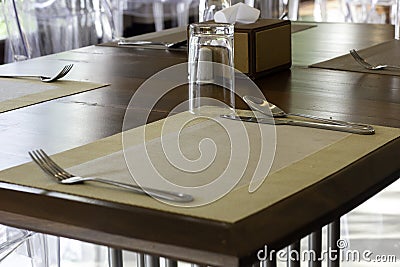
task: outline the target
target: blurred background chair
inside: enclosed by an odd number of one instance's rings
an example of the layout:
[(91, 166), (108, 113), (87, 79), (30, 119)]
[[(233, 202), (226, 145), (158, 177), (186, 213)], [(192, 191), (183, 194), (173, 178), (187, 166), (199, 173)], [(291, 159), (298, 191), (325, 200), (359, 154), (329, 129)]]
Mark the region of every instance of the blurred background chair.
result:
[(188, 25), (190, 16), (191, 16), (190, 11), (196, 9), (198, 5), (198, 0), (125, 0), (124, 9), (124, 14), (130, 17), (134, 17), (136, 23), (143, 24), (154, 24), (154, 31), (160, 31), (166, 28), (186, 26)]
[[(294, 0), (255, 0), (249, 2), (254, 4), (254, 6), (260, 9), (262, 18), (277, 18), (281, 17), (286, 14), (285, 18), (292, 20), (299, 20), (300, 16), (299, 15), (301, 2), (305, 2), (306, 1)], [(327, 21), (327, 0), (315, 0), (307, 2), (313, 2), (313, 21)]]
[(344, 6), (345, 18), (346, 22), (362, 23), (393, 24), (396, 16), (395, 12), (397, 4), (397, 1), (393, 0), (344, 0)]
[(59, 238), (42, 234), (37, 234), (33, 232), (3, 225), (0, 225), (0, 266), (13, 266), (36, 267), (60, 267), (59, 244)]
[(2, 2), (5, 22), (7, 27), (8, 37), (8, 41), (6, 44), (5, 62), (22, 60), (77, 48), (109, 41), (121, 35), (123, 26), (122, 17), (123, 0), (3, 0)]

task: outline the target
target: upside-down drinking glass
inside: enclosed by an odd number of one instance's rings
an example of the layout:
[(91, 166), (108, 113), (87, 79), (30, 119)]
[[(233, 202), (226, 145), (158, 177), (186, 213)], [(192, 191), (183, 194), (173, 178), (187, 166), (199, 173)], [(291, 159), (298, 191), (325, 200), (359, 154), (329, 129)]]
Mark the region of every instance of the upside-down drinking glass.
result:
[(189, 101), (189, 111), (194, 114), (204, 115), (210, 111), (209, 106), (222, 107), (227, 111), (233, 111), (235, 106), (235, 88), (234, 86), (235, 76), (233, 56), (233, 41), (234, 27), (230, 24), (201, 24), (191, 24), (189, 28)]

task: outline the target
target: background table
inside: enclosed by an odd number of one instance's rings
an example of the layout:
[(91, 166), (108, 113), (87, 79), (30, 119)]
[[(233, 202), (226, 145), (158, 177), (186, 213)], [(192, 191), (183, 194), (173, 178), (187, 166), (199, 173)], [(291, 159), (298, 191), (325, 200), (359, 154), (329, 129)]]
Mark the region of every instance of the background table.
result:
[[(369, 173), (364, 170), (377, 155), (373, 153), (354, 168), (346, 168), (337, 178), (329, 179), (263, 212), (234, 225), (180, 216), (170, 216), (162, 213), (57, 193), (2, 183), (0, 185), (0, 221), (5, 224), (121, 248), (146, 252), (212, 265), (226, 266), (247, 265), (252, 259), (251, 253), (258, 250), (261, 244), (267, 243), (276, 248), (281, 248), (336, 219), (391, 183), (399, 177), (400, 166), (395, 162), (396, 158), (388, 162), (391, 168)], [(121, 131), (126, 106), (139, 85), (153, 74), (169, 66), (188, 61), (186, 52), (161, 50), (92, 46), (23, 62), (1, 66), (1, 69), (17, 69), (22, 73), (24, 69), (35, 68), (38, 72), (51, 69), (55, 62), (71, 62), (76, 65), (67, 78), (112, 84), (110, 86), (0, 114), (0, 168), (3, 169), (29, 161), (27, 151), (40, 147), (52, 154), (95, 141)], [(352, 48), (358, 49), (389, 40), (393, 37), (393, 28), (388, 25), (337, 24), (321, 23), (316, 27), (293, 34), (293, 67), (289, 70), (274, 74), (256, 81), (268, 99), (290, 112), (298, 112), (339, 119), (400, 128), (400, 77), (396, 76), (327, 70), (306, 67), (311, 64), (347, 53)], [(161, 101), (151, 113), (150, 122), (165, 117), (175, 104), (187, 99), (187, 91), (183, 86)], [(136, 108), (138, 117), (146, 113), (146, 102)], [(383, 149), (392, 150), (399, 145), (398, 141)], [(323, 202), (315, 201), (321, 194), (325, 196)], [(258, 229), (264, 229), (259, 235), (250, 234)], [(300, 212), (303, 219), (291, 220)], [(369, 176), (368, 183), (363, 182), (362, 176)], [(244, 241), (241, 233), (250, 233)], [(139, 122), (132, 122), (132, 127), (139, 126)], [(244, 107), (244, 103), (238, 101), (238, 107)], [(180, 235), (176, 235), (183, 229), (189, 229)], [(392, 168), (397, 164), (397, 172)]]

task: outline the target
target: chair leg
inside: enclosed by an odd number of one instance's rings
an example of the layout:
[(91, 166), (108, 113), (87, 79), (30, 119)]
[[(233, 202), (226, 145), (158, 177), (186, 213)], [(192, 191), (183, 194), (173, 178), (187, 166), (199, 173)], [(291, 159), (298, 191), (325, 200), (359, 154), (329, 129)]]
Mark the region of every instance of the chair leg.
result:
[(155, 25), (155, 29), (156, 31), (160, 31), (164, 29), (164, 14), (163, 3), (159, 2), (154, 2), (153, 5), (153, 16)]
[(176, 5), (177, 21), (178, 26), (180, 27), (188, 25), (189, 21), (189, 10), (190, 2), (192, 1), (181, 1), (183, 2), (178, 2)]
[(108, 257), (109, 267), (123, 267), (123, 263), (122, 250), (109, 247), (108, 250)]
[(169, 259), (165, 259), (165, 267), (177, 267), (178, 265), (177, 261), (175, 260)]
[(287, 251), (287, 266), (290, 267), (300, 267), (300, 263), (301, 259), (300, 255), (301, 251), (300, 240), (299, 240), (288, 246)]
[(299, 0), (288, 0), (288, 18), (291, 20), (298, 20), (299, 14)]
[(322, 251), (322, 230), (317, 230), (319, 231), (314, 232), (309, 235), (309, 251), (313, 252), (315, 253), (315, 257), (316, 258), (310, 259), (308, 267), (321, 267), (322, 262), (321, 261), (320, 259)]
[(327, 1), (325, 0), (314, 0), (314, 17), (316, 21), (327, 21)]
[(339, 267), (340, 263), (339, 254), (340, 254), (338, 250), (339, 250), (338, 243), (340, 239), (340, 219), (337, 219), (328, 225), (328, 248), (332, 251), (336, 251), (336, 253), (333, 253), (332, 258), (328, 259), (328, 267)]

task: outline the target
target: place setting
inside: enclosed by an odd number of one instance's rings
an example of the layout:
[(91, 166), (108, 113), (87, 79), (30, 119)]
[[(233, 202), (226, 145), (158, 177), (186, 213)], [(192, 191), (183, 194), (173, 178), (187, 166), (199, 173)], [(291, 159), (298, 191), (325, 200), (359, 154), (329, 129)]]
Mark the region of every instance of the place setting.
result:
[[(122, 38), (118, 38), (112, 41), (97, 45), (99, 46), (106, 46), (126, 48), (149, 49), (153, 49), (173, 51), (188, 51), (188, 42), (187, 38), (188, 36), (187, 27), (176, 27), (178, 28), (168, 29), (160, 33), (148, 33), (137, 36)], [(220, 10), (216, 7), (216, 12), (209, 19), (216, 23), (234, 23), (238, 30), (240, 32), (243, 25), (253, 22), (258, 19), (260, 19), (260, 10), (243, 3), (238, 3)], [(291, 22), (286, 19), (288, 13), (286, 10), (278, 19), (266, 19), (270, 21), (269, 25), (281, 21), (289, 22), (290, 31), (292, 34), (316, 27), (318, 26), (312, 23), (296, 22)]]
[(400, 40), (392, 40), (387, 42), (363, 49), (358, 50), (356, 49), (351, 49), (348, 54), (322, 62), (311, 65), (309, 66), (313, 68), (320, 68), (338, 70), (350, 71), (368, 73), (392, 75), (396, 76), (400, 75), (400, 53)]
[(381, 43), (368, 47), (360, 49), (354, 48), (350, 49), (349, 53), (338, 57), (311, 65), (308, 67), (319, 68), (349, 71), (380, 74), (393, 75), (397, 76), (400, 75), (400, 33), (400, 21), (398, 12), (397, 10), (395, 16), (394, 35), (392, 40)]
[(56, 65), (54, 69), (59, 68), (59, 70), (55, 72), (53, 71), (44, 73), (25, 67), (20, 68), (16, 67), (13, 68), (13, 72), (9, 71), (5, 72), (0, 70), (0, 113), (20, 108), (58, 98), (79, 93), (82, 92), (99, 88), (108, 85), (101, 83), (96, 83), (84, 81), (76, 81), (68, 79), (68, 75), (77, 68), (74, 64), (69, 64), (62, 66)]
[(99, 44), (97, 46), (105, 46), (126, 48), (149, 49), (163, 50), (176, 51), (187, 51), (187, 39), (186, 28), (182, 27), (178, 28), (175, 28), (168, 30), (161, 34), (149, 33), (138, 36), (129, 37), (125, 38), (118, 38), (110, 42)]

